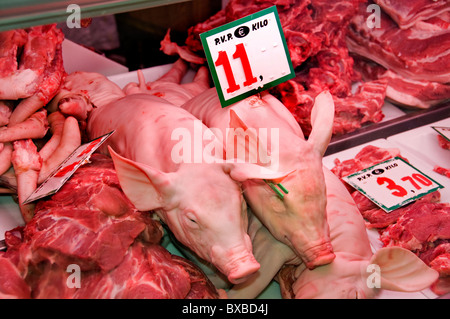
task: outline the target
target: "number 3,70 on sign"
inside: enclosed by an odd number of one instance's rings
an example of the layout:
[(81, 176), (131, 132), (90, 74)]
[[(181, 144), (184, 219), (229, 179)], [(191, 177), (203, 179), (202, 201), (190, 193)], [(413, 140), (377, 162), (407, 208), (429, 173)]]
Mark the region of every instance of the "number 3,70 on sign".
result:
[[(391, 194), (398, 197), (403, 197), (408, 194), (407, 190), (403, 187), (399, 185), (393, 180), (387, 177), (377, 177), (377, 185), (385, 185), (387, 189), (392, 190)], [(414, 173), (410, 176), (405, 176), (401, 178), (401, 181), (408, 182), (413, 187), (417, 190), (421, 190), (422, 188), (420, 184), (424, 186), (431, 186), (432, 182), (426, 177), (418, 173)], [(414, 190), (411, 191), (414, 192)]]

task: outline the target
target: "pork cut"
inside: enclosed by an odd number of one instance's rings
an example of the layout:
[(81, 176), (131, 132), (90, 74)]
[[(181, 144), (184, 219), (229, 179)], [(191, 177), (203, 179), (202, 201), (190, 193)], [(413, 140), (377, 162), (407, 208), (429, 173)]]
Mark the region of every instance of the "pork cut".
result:
[[(18, 227), (5, 233), (7, 251), (0, 256), (0, 269), (8, 276), (0, 277), (0, 294), (18, 298), (186, 298), (217, 298), (217, 291), (199, 269), (166, 250), (160, 243), (163, 233), (163, 229), (159, 221), (153, 218), (151, 212), (140, 211), (135, 208), (121, 190), (112, 159), (104, 155), (93, 154), (87, 164), (82, 165), (57, 193), (37, 202), (33, 219), (23, 227)], [(69, 266), (76, 266), (80, 275), (80, 286), (76, 287), (69, 285), (71, 272)]]
[(374, 2), (380, 6), (398, 25), (402, 29), (406, 29), (421, 21), (437, 16), (450, 11), (450, 3), (446, 0), (422, 0), (402, 1), (380, 0), (374, 0)]
[[(31, 280), (33, 287), (33, 298), (40, 299), (150, 299), (180, 299), (189, 298), (193, 299), (218, 298), (215, 289), (198, 269), (187, 261), (170, 253), (161, 245), (145, 243), (136, 240), (129, 248), (120, 264), (109, 272), (105, 273), (98, 271), (86, 271), (81, 274), (80, 288), (76, 289), (66, 284), (69, 274), (65, 267), (61, 267), (54, 264), (47, 263), (41, 268), (42, 270), (35, 282)], [(59, 289), (47, 289), (54, 286)], [(191, 276), (193, 279), (191, 284)]]
[(446, 17), (436, 17), (407, 29), (401, 29), (384, 11), (380, 11), (379, 26), (373, 27), (367, 22), (371, 13), (367, 12), (367, 8), (372, 2), (368, 1), (360, 4), (358, 13), (352, 18), (347, 35), (347, 44), (350, 51), (375, 62), (403, 77), (413, 80), (446, 83), (450, 82), (450, 62), (448, 49), (450, 45), (450, 28)]

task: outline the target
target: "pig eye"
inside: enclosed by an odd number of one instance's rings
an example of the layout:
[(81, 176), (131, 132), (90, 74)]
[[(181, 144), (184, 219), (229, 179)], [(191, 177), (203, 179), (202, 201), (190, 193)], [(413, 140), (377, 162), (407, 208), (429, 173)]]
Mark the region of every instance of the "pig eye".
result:
[(188, 212), (185, 214), (185, 218), (187, 221), (187, 225), (194, 228), (198, 228), (199, 226), (197, 222), (197, 219), (194, 213), (190, 212)]

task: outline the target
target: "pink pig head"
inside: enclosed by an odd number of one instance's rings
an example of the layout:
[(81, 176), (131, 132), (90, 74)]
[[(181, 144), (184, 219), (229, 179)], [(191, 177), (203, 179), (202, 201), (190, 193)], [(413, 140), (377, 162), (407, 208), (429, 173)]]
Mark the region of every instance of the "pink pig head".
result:
[[(331, 96), (327, 91), (316, 97), (311, 117), (313, 126), (309, 139), (306, 140), (293, 129), (288, 128), (293, 119), (291, 114), (285, 115), (284, 112), (289, 112), (278, 100), (271, 96), (263, 96), (261, 100), (246, 108), (255, 114), (243, 120), (231, 111), (230, 120), (231, 126), (241, 123), (241, 127), (245, 127), (244, 123), (251, 122), (248, 126), (256, 125), (250, 117), (258, 115), (258, 107), (254, 105), (260, 102), (262, 108), (266, 108), (266, 115), (260, 115), (260, 125), (279, 125), (274, 128), (280, 130), (279, 139), (270, 139), (270, 149), (277, 150), (270, 155), (279, 157), (279, 169), (289, 168), (293, 172), (279, 182), (287, 189), (288, 193), (281, 197), (261, 181), (248, 181), (243, 183), (244, 195), (254, 213), (276, 238), (290, 247), (302, 258), (308, 268), (312, 269), (318, 266), (330, 263), (335, 257), (330, 239), (329, 230), (326, 214), (327, 199), (325, 182), (322, 170), (322, 159), (331, 137), (334, 117), (334, 103)], [(274, 124), (264, 123), (268, 121)]]
[(239, 283), (258, 270), (260, 266), (253, 256), (251, 241), (247, 233), (247, 208), (239, 184), (235, 182), (249, 178), (264, 178), (264, 173), (259, 166), (250, 164), (236, 165), (231, 163), (187, 164), (180, 165), (177, 171), (169, 173), (162, 172), (148, 165), (138, 163), (120, 156), (109, 147), (123, 191), (139, 210), (154, 210), (162, 220), (169, 228), (180, 243), (189, 248), (201, 258), (211, 263), (233, 283)]

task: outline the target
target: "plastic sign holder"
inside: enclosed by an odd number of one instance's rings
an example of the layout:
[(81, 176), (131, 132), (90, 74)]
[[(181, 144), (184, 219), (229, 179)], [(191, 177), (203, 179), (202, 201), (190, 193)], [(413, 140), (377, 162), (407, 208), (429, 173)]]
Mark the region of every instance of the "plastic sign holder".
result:
[(443, 186), (401, 158), (395, 157), (342, 178), (346, 182), (367, 197), (378, 206), (388, 213), (422, 197), (443, 187)]
[(266, 9), (200, 34), (205, 53), (211, 73), (222, 107), (225, 107), (245, 98), (289, 80), (295, 76), (294, 71), (276, 7), (272, 6)]

